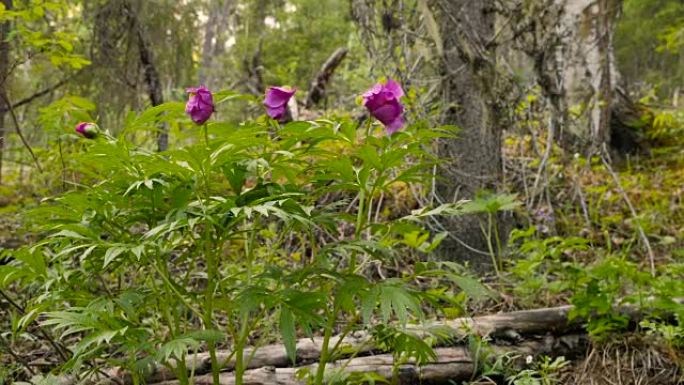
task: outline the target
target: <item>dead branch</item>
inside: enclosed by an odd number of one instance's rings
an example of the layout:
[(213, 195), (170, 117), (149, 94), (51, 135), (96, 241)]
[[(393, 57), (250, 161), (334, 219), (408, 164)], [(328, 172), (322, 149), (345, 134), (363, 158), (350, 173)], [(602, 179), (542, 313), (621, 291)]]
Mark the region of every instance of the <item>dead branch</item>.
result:
[(42, 168), (40, 163), (38, 159), (30, 145), (23, 134), (17, 117), (14, 110), (13, 105), (10, 100), (6, 93), (0, 94), (0, 95), (9, 111), (15, 127), (15, 131), (19, 137), (22, 143), (27, 150), (30, 154), (39, 172), (42, 172)]
[[(20, 100), (12, 104), (11, 108), (14, 109), (30, 103), (39, 98), (53, 92), (71, 80), (82, 71), (76, 73), (61, 80), (53, 85), (50, 86), (35, 93), (30, 96)], [(3, 105), (0, 109), (0, 113), (8, 112), (9, 108)]]
[[(442, 321), (435, 321), (424, 325), (408, 327), (418, 335), (427, 336), (430, 330), (449, 331), (452, 341), (457, 343), (471, 335), (520, 341), (526, 338), (541, 335), (561, 335), (582, 329), (582, 320), (568, 321), (568, 315), (573, 306), (559, 307), (520, 311)], [(262, 376), (265, 369), (255, 370), (261, 368), (288, 368), (291, 364), (284, 346), (278, 343), (260, 348), (255, 352), (251, 349), (247, 349), (244, 354), (247, 369), (256, 369), (247, 375)], [(333, 337), (330, 343), (333, 347), (339, 343), (342, 351), (356, 351), (361, 356), (366, 356), (377, 350), (369, 334), (364, 331), (346, 337), (340, 342), (338, 337)], [(297, 365), (313, 365), (320, 356), (322, 348), (322, 337), (299, 339), (296, 345)], [(189, 371), (199, 376), (210, 373), (210, 358), (208, 353), (200, 353), (185, 359)], [(175, 373), (167, 367), (159, 365), (151, 370), (145, 378), (145, 382), (150, 384), (176, 380)], [(222, 363), (221, 371), (231, 371), (234, 367), (234, 358), (231, 351), (218, 351), (217, 356), (218, 362)], [(120, 379), (125, 385), (133, 384), (130, 375), (119, 369), (115, 368), (105, 371), (109, 377)], [(620, 310), (632, 319), (638, 319), (640, 314), (636, 308), (625, 307)], [(293, 368), (274, 371), (288, 378), (295, 372)], [(89, 384), (107, 385), (112, 384), (101, 378), (92, 380)], [(232, 384), (232, 374), (224, 374), (224, 384)], [(75, 385), (73, 381), (64, 378), (60, 385)], [(375, 365), (373, 369), (385, 370), (383, 365)], [(164, 385), (176, 384), (168, 382)], [(292, 383), (287, 381), (282, 384)]]
[[(522, 357), (531, 356), (548, 355), (552, 356), (569, 355), (584, 351), (589, 342), (585, 335), (570, 335), (564, 337), (556, 338), (549, 336), (533, 341), (527, 341), (516, 346), (502, 346), (492, 345), (487, 350), (487, 345), (483, 345), (479, 355), (470, 351), (468, 347), (462, 346), (435, 349), (436, 359), (429, 363), (420, 365), (413, 360), (396, 363), (394, 357), (390, 354), (361, 357), (333, 362), (327, 365), (326, 372), (332, 375), (348, 376), (354, 374), (358, 375), (373, 373), (387, 380), (398, 379), (400, 384), (428, 383), (435, 384), (463, 381), (476, 377), (481, 366), (479, 362), (493, 360), (506, 354), (515, 366), (522, 367)], [(315, 373), (318, 364), (292, 368), (263, 367), (245, 372), (244, 383), (259, 385), (303, 385), (307, 383), (305, 378), (300, 378), (297, 373), (305, 369)], [(220, 385), (234, 385), (235, 381), (233, 373), (221, 373)], [(212, 385), (211, 375), (204, 375), (193, 378), (196, 385)], [(180, 385), (177, 380), (160, 382), (159, 385)]]
[(311, 108), (322, 100), (324, 99), (327, 87), (333, 74), (349, 51), (345, 48), (338, 48), (324, 63), (316, 76), (310, 85), (307, 98), (305, 104), (305, 108)]

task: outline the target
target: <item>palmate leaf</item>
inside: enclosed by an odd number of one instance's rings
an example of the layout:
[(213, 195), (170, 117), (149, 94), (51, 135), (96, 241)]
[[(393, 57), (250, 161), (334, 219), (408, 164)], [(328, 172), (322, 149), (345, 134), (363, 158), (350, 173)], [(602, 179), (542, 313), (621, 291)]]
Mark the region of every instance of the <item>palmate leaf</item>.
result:
[(169, 362), (169, 360), (174, 359), (180, 360), (192, 350), (196, 350), (200, 347), (200, 342), (204, 341), (217, 343), (225, 340), (226, 336), (224, 333), (214, 329), (207, 329), (203, 330), (196, 330), (185, 334), (163, 344), (159, 349), (156, 356), (156, 359), (161, 362)]
[(517, 198), (516, 194), (495, 194), (483, 193), (478, 195), (475, 199), (464, 204), (462, 210), (464, 214), (471, 214), (486, 213), (493, 214), (502, 211), (510, 211), (515, 209), (522, 204)]
[(79, 307), (75, 307), (68, 311), (61, 311), (45, 313), (47, 319), (41, 322), (41, 326), (53, 326), (57, 329), (63, 330), (61, 336), (63, 338), (72, 334), (96, 329), (98, 327), (97, 316), (94, 312), (90, 312), (88, 308)]
[(379, 285), (379, 294), (378, 299), (381, 312), (381, 316), (384, 322), (388, 323), (391, 319), (393, 313), (403, 327), (408, 322), (409, 311), (418, 318), (422, 318), (423, 314), (418, 299), (400, 283), (388, 280)]
[(401, 360), (412, 358), (416, 361), (416, 364), (420, 365), (434, 361), (437, 357), (428, 339), (408, 331), (385, 325), (377, 325), (372, 332), (373, 336), (378, 345), (381, 350), (388, 351)]
[(339, 277), (339, 285), (337, 290), (335, 299), (336, 305), (341, 310), (351, 312), (355, 311), (357, 307), (357, 303), (356, 300), (364, 298), (364, 292), (368, 291), (370, 286), (367, 278), (361, 275), (353, 274), (346, 274)]
[(185, 336), (184, 337), (180, 337), (167, 342), (160, 347), (156, 357), (159, 362), (165, 363), (170, 361), (170, 359), (183, 359), (189, 350), (196, 350), (200, 345), (199, 341), (191, 337)]
[(496, 295), (481, 283), (478, 279), (472, 277), (466, 274), (462, 265), (454, 262), (443, 261), (437, 262), (432, 261), (430, 262), (420, 262), (416, 264), (415, 269), (416, 276), (428, 277), (443, 278), (452, 282), (458, 286), (468, 297), (476, 301), (481, 301), (488, 298), (492, 298)]
[(288, 356), (294, 365), (296, 362), (296, 332), (295, 319), (294, 315), (287, 306), (282, 306), (280, 310), (279, 325), (281, 334), (286, 350)]
[(96, 349), (102, 344), (110, 345), (115, 337), (124, 335), (129, 327), (125, 327), (118, 330), (99, 330), (86, 336), (72, 349), (75, 356), (88, 354), (89, 347)]

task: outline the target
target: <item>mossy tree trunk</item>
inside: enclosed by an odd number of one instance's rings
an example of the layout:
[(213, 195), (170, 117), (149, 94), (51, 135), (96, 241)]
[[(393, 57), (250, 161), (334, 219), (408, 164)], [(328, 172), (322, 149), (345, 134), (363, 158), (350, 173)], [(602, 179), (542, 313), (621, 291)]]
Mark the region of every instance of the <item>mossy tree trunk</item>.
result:
[[(436, 192), (437, 197), (443, 202), (452, 202), (462, 199), (473, 199), (481, 191), (497, 192), (501, 186), (503, 171), (501, 148), (502, 129), (501, 124), (501, 107), (498, 103), (496, 57), (494, 46), (495, 26), (494, 0), (433, 0), (430, 4), (437, 18), (444, 49), (442, 72), (444, 83), (442, 100), (446, 107), (442, 123), (460, 127), (458, 138), (441, 141), (438, 145), (439, 155), (445, 162), (440, 169)], [(441, 225), (452, 235), (441, 244), (440, 258), (469, 262), (480, 270), (486, 270), (492, 261), (488, 236), (493, 234), (489, 230), (487, 217), (473, 216), (446, 219)], [(501, 227), (499, 234), (505, 234), (503, 223), (499, 219), (495, 225)]]
[[(8, 85), (9, 57), (10, 46), (7, 40), (10, 32), (10, 25), (9, 20), (0, 24), (0, 95), (4, 95), (6, 94), (5, 90)], [(7, 141), (7, 131), (5, 128), (5, 109), (10, 107), (0, 105), (0, 118), (0, 184), (2, 184), (3, 173), (2, 173), (4, 149)], [(0, 0), (6, 10), (12, 9), (12, 0)]]

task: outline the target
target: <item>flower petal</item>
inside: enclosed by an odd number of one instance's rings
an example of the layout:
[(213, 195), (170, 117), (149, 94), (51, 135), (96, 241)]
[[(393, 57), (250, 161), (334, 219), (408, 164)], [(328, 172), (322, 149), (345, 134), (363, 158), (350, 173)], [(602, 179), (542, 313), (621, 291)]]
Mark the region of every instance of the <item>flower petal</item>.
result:
[(393, 134), (404, 126), (404, 120), (402, 116), (401, 115), (398, 117), (393, 121), (386, 125), (386, 131), (388, 135), (392, 135)]
[(404, 96), (404, 92), (400, 85), (397, 82), (390, 78), (384, 86), (384, 90), (390, 92), (398, 99)]
[(275, 108), (269, 107), (267, 109), (267, 113), (271, 118), (275, 120), (279, 120), (283, 118), (285, 114), (286, 108), (285, 104), (284, 106), (274, 107)]
[(195, 87), (187, 88), (186, 90), (190, 95), (186, 106), (185, 111), (196, 124), (204, 124), (211, 116), (214, 111), (213, 95), (206, 87), (201, 86), (199, 87)]
[(387, 125), (396, 120), (403, 112), (403, 108), (396, 98), (374, 110), (371, 110), (371, 114), (385, 125)]
[(266, 107), (270, 108), (274, 108), (281, 107), (287, 104), (291, 97), (296, 93), (296, 89), (289, 89), (281, 87), (270, 87), (267, 91), (263, 103)]

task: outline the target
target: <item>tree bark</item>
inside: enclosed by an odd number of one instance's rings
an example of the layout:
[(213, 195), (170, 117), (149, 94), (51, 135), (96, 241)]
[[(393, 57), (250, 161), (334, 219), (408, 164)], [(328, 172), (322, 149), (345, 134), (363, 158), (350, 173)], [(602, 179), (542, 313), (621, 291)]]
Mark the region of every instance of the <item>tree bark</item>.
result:
[[(427, 336), (423, 330), (430, 329), (449, 330), (453, 341), (461, 341), (472, 335), (518, 342), (535, 335), (551, 334), (556, 335), (571, 334), (581, 329), (581, 321), (568, 322), (568, 316), (571, 306), (529, 310), (434, 322), (421, 328), (413, 327), (413, 331), (419, 335)], [(284, 368), (292, 365), (284, 346), (279, 344), (263, 346), (253, 354), (251, 348), (244, 352), (248, 370), (266, 367)], [(318, 361), (322, 348), (322, 337), (299, 339), (296, 346), (298, 365), (309, 365)], [(377, 350), (371, 340), (370, 335), (364, 332), (359, 332), (354, 335), (345, 337), (342, 343), (346, 351), (358, 351), (358, 356), (366, 356)], [(208, 353), (200, 353), (186, 359), (187, 368), (197, 375), (210, 373), (210, 358)], [(145, 379), (145, 383), (157, 383), (176, 379), (175, 372), (164, 366), (156, 366)], [(224, 363), (222, 370), (234, 370), (234, 361), (230, 351), (218, 351), (217, 355), (218, 361)], [(125, 385), (132, 385), (131, 376), (116, 369), (110, 369), (105, 372)], [(633, 319), (638, 319), (639, 314), (634, 308), (624, 308), (623, 312)], [(73, 385), (73, 381), (65, 377), (60, 383), (64, 385)], [(113, 381), (105, 381), (97, 385), (114, 385)], [(331, 344), (337, 344), (339, 337), (333, 337)]]
[[(494, 38), (495, 28), (494, 0), (483, 0), (475, 2), (468, 0), (432, 0), (431, 4), (437, 17), (443, 41), (444, 53), (442, 69), (444, 83), (442, 100), (447, 107), (443, 123), (460, 127), (458, 138), (441, 141), (438, 145), (438, 154), (445, 162), (439, 172), (435, 195), (443, 202), (452, 202), (462, 199), (472, 199), (482, 190), (497, 192), (501, 184), (503, 171), (501, 152), (501, 109), (497, 106), (496, 83), (496, 54), (491, 44)], [(481, 226), (483, 219), (477, 215), (444, 220), (443, 226), (452, 235), (443, 242), (438, 254), (443, 258), (469, 262), (479, 270), (486, 270), (491, 261), (488, 242)], [(502, 227), (502, 221), (497, 221), (496, 226)], [(506, 231), (498, 231), (503, 235)]]
[(223, 53), (227, 35), (226, 31), (232, 31), (230, 20), (229, 20), (235, 9), (235, 4), (234, 0), (213, 0), (210, 5), (209, 17), (205, 26), (205, 33), (202, 51), (202, 58), (198, 76), (200, 85), (204, 85), (212, 90), (214, 79), (213, 73), (214, 63), (214, 58)]
[[(408, 385), (413, 384), (451, 384), (476, 378), (483, 366), (478, 364), (481, 357), (474, 356), (468, 347), (460, 346), (435, 349), (436, 357), (433, 361), (422, 365), (417, 363), (413, 359), (396, 363), (393, 355), (385, 354), (356, 358), (332, 362), (326, 366), (326, 372), (338, 371), (346, 375), (354, 375), (358, 376), (373, 374), (380, 377), (389, 383)], [(524, 357), (529, 356), (575, 356), (585, 351), (590, 339), (585, 335), (570, 335), (557, 338), (549, 336), (533, 341), (527, 341), (515, 346), (501, 346), (493, 345), (490, 353), (484, 360), (491, 363), (496, 359), (506, 355), (519, 357), (511, 363), (514, 367), (522, 369), (524, 365)], [(315, 374), (317, 363), (303, 367), (285, 368), (264, 367), (246, 371), (243, 383), (253, 385), (307, 385), (307, 380), (297, 375), (301, 369), (306, 369)], [(220, 385), (235, 385), (234, 373), (222, 373), (220, 377)], [(212, 385), (212, 379), (210, 375), (194, 377), (194, 385)], [(181, 385), (178, 380), (159, 382), (157, 385)]]
[(613, 51), (613, 34), (615, 21), (620, 9), (620, 2), (613, 0), (557, 0), (562, 2), (564, 9), (560, 22), (565, 50), (566, 62), (563, 70), (567, 101), (566, 105), (582, 112), (573, 121), (567, 124), (560, 143), (570, 150), (584, 152), (588, 155), (594, 154), (610, 141), (611, 135), (610, 125), (611, 117), (612, 99), (617, 83), (617, 73)]
[[(7, 40), (10, 32), (10, 24), (8, 20), (0, 25), (0, 95), (6, 95), (6, 91), (9, 66), (9, 52), (10, 48), (9, 43)], [(3, 164), (4, 149), (7, 138), (7, 131), (5, 127), (5, 113), (7, 109), (2, 108), (0, 111), (0, 184), (2, 184), (3, 174), (2, 172)], [(3, 4), (6, 10), (11, 10), (13, 5), (12, 0), (0, 0), (0, 3)]]
[[(159, 73), (155, 64), (151, 43), (143, 25), (138, 15), (138, 11), (134, 8), (130, 2), (126, 2), (128, 12), (137, 38), (139, 58), (143, 69), (145, 82), (148, 92), (150, 100), (152, 106), (157, 106), (164, 103), (162, 90)], [(168, 149), (168, 127), (164, 122), (157, 136), (157, 141), (158, 151), (164, 151)]]
[[(584, 320), (578, 319), (569, 322), (568, 315), (573, 306), (561, 306), (559, 307), (527, 310), (434, 322), (420, 326), (409, 326), (409, 330), (423, 337), (427, 336), (426, 330), (435, 330), (448, 331), (450, 338), (449, 345), (457, 345), (471, 336), (488, 337), (494, 341), (504, 341), (515, 346), (511, 349), (521, 352), (529, 344), (537, 347), (527, 354), (542, 354), (537, 336), (544, 335), (558, 336), (555, 340), (561, 341), (568, 338), (576, 340), (586, 338), (582, 332)], [(259, 369), (282, 373), (288, 378), (297, 368), (289, 368), (292, 364), (283, 345), (275, 344), (262, 347), (253, 353), (251, 348), (247, 349), (244, 354), (247, 369)], [(345, 337), (341, 345), (346, 352), (357, 351), (359, 358), (352, 362), (358, 365), (369, 365), (369, 369), (378, 370), (383, 374), (386, 367), (373, 360), (378, 357), (386, 361), (392, 357), (387, 355), (373, 355), (377, 350), (367, 332), (359, 332), (353, 335)], [(299, 339), (296, 344), (297, 364), (299, 368), (314, 364), (318, 361), (322, 348), (322, 337)], [(209, 373), (211, 361), (208, 353), (200, 353), (185, 359), (188, 370), (199, 376)], [(156, 366), (145, 379), (147, 384), (162, 383), (169, 385), (175, 383), (175, 372), (164, 366)], [(218, 351), (217, 356), (218, 361), (223, 363), (221, 371), (230, 371), (234, 369), (234, 359), (229, 351)], [(116, 369), (105, 370), (109, 376), (126, 385), (132, 385), (131, 375)], [(635, 323), (641, 318), (640, 310), (625, 305), (618, 310)], [(115, 385), (114, 381), (102, 379), (94, 379), (86, 384)], [(74, 379), (63, 377), (59, 385), (76, 385)], [(232, 374), (226, 373), (223, 378), (231, 384)], [(337, 344), (340, 337), (333, 337), (331, 344)], [(341, 360), (331, 366), (337, 368), (344, 357), (340, 357)], [(247, 373), (257, 375), (259, 370)], [(464, 362), (472, 362), (469, 357)], [(455, 349), (466, 349), (456, 346)], [(267, 368), (280, 368), (275, 370)], [(439, 358), (435, 363), (440, 363)]]

